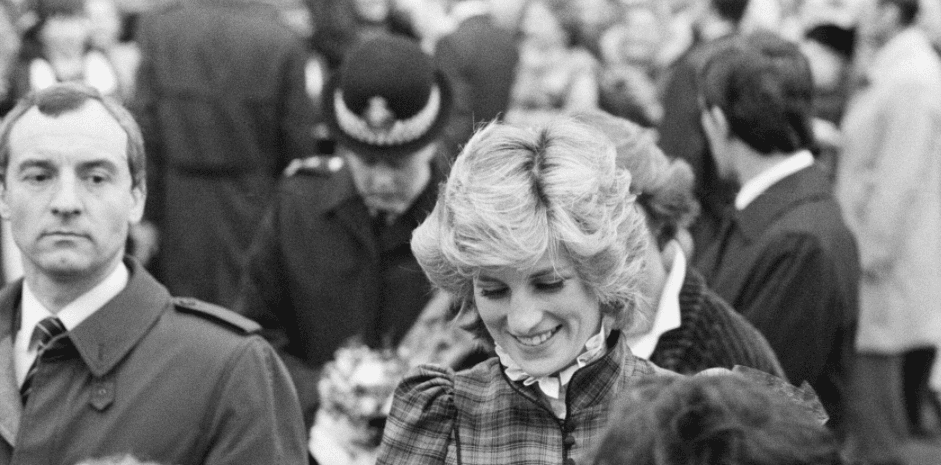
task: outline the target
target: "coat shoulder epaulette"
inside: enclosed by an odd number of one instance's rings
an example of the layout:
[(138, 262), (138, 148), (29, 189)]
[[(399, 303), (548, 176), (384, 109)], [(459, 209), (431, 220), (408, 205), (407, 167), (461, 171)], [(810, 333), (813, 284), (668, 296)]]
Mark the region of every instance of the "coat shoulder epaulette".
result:
[(284, 175), (288, 177), (297, 176), (306, 176), (329, 177), (338, 172), (345, 166), (345, 160), (339, 156), (330, 156), (318, 155), (310, 157), (295, 159), (291, 161), (289, 165), (284, 171)]
[(174, 297), (173, 302), (174, 306), (178, 311), (200, 317), (226, 327), (240, 334), (247, 335), (259, 332), (261, 328), (259, 324), (245, 317), (223, 307), (190, 297)]

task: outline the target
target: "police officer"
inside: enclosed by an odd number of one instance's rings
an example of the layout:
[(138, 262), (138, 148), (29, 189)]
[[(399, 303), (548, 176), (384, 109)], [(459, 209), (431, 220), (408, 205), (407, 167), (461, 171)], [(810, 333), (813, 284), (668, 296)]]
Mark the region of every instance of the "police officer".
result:
[(332, 358), (336, 349), (351, 337), (359, 337), (372, 347), (399, 343), (431, 298), (431, 286), (413, 257), (409, 244), (412, 231), (434, 207), (438, 171), (434, 168), (439, 141), (452, 102), (448, 81), (416, 43), (404, 38), (388, 36), (368, 40), (350, 52), (338, 73), (326, 84), (322, 107), (336, 144), (336, 157), (326, 162), (294, 166), (295, 174), (284, 179), (275, 202), (259, 230), (252, 245), (236, 310), (259, 322), (287, 364), (297, 386), (306, 418), (310, 424), (316, 405), (316, 384), (319, 367)]

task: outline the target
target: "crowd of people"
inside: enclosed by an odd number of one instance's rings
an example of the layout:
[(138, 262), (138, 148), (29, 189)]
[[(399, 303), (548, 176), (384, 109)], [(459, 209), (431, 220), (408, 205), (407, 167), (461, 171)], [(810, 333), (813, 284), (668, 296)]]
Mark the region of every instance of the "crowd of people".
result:
[(284, 0), (0, 0), (0, 263), (5, 286), (0, 292), (0, 464), (493, 464), (500, 463), (905, 465), (905, 441), (914, 436), (941, 436), (941, 369), (933, 370), (941, 329), (941, 4), (931, 0)]

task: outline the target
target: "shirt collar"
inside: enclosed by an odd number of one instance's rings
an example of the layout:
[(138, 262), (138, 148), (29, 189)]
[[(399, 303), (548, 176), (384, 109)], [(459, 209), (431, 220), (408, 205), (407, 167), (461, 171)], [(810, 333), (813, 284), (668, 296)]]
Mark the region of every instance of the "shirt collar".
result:
[(540, 377), (533, 377), (525, 372), (501, 346), (495, 344), (495, 351), (504, 367), (507, 377), (514, 381), (522, 381), (526, 387), (537, 383), (543, 394), (552, 399), (559, 399), (561, 390), (570, 382), (572, 377), (577, 370), (587, 365), (604, 354), (606, 332), (603, 322), (599, 333), (589, 338), (586, 342), (584, 351), (567, 367), (557, 373)]
[(657, 310), (655, 314), (653, 323), (649, 331), (643, 334), (633, 335), (626, 335), (628, 344), (633, 354), (639, 357), (649, 359), (662, 335), (681, 326), (681, 317), (679, 301), (681, 289), (686, 275), (687, 261), (678, 243), (675, 247), (676, 252), (673, 258), (665, 284), (662, 290)]
[(127, 268), (122, 262), (100, 283), (65, 306), (56, 315), (48, 310), (39, 300), (25, 281), (23, 285), (21, 332), (27, 328), (31, 334), (36, 324), (43, 319), (50, 316), (57, 316), (62, 322), (65, 328), (70, 331), (77, 326), (121, 292), (126, 286), (129, 280), (129, 273)]
[(813, 156), (809, 150), (801, 150), (762, 172), (757, 175), (743, 184), (735, 199), (735, 208), (738, 210), (743, 210), (753, 201), (769, 188), (779, 181), (799, 171), (812, 165), (814, 161)]

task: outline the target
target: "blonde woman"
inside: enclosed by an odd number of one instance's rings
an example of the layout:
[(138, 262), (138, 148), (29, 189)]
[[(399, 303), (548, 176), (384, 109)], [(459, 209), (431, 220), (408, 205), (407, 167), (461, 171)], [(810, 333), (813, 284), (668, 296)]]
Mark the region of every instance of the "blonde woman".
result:
[(472, 138), (457, 161), (432, 213), (415, 231), (412, 241), (413, 253), (433, 284), (458, 298), (460, 323), (494, 346), (497, 356), (459, 373), (435, 366), (422, 366), (404, 380), (397, 389), (379, 456), (378, 464), (560, 464), (583, 460), (608, 418), (608, 402), (643, 375), (669, 372), (631, 354), (621, 331), (630, 326), (640, 306), (639, 278), (644, 271), (644, 253), (648, 236), (643, 215), (630, 193), (630, 173), (615, 168), (615, 148), (598, 132), (572, 119), (558, 119), (528, 130), (506, 125), (491, 125)]

